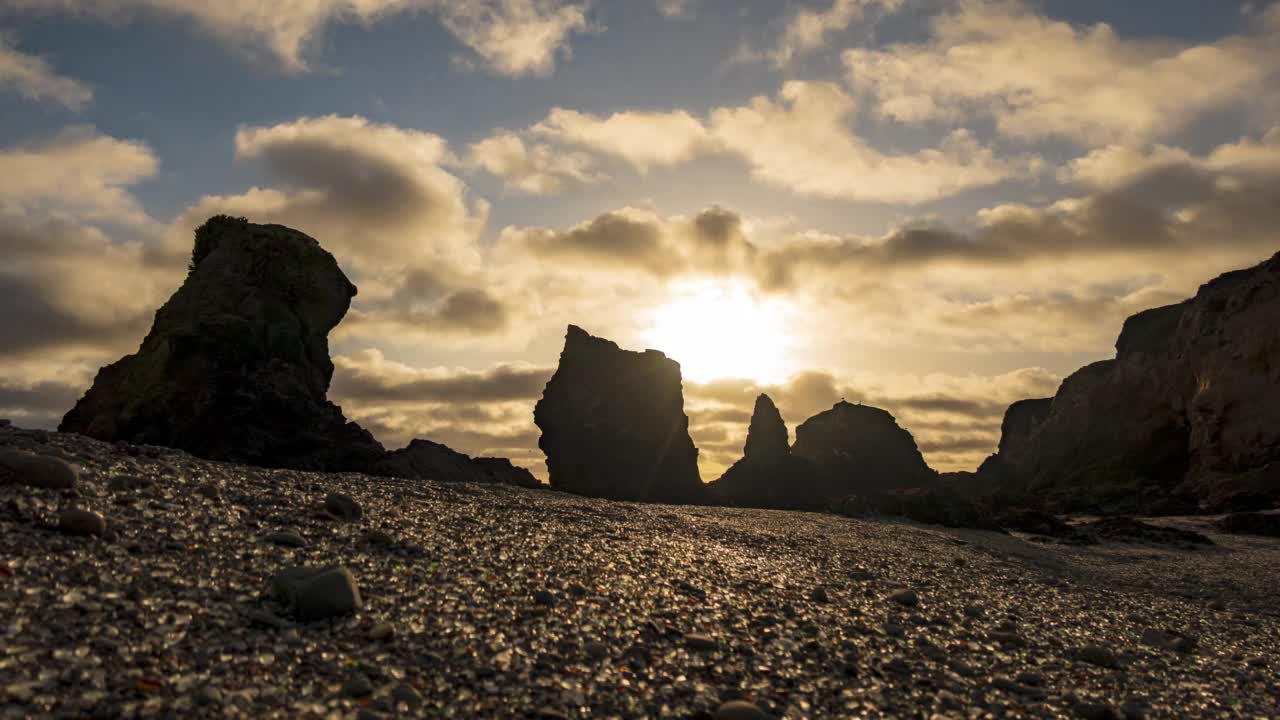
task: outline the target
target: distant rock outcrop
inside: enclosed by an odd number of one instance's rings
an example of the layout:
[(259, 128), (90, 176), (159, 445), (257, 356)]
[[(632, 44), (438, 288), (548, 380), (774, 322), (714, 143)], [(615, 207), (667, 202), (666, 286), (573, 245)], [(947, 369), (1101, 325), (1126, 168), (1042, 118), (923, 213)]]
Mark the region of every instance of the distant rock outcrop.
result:
[(816, 469), (819, 488), (827, 498), (844, 498), (850, 495), (864, 495), (886, 490), (930, 486), (937, 481), (937, 473), (928, 467), (911, 434), (898, 425), (894, 417), (886, 411), (875, 407), (841, 401), (828, 410), (818, 414), (798, 426), (791, 454), (809, 460)]
[(710, 484), (710, 490), (717, 499), (735, 506), (788, 509), (818, 509), (824, 506), (824, 500), (817, 487), (814, 467), (809, 461), (792, 455), (786, 427), (780, 413), (768, 395), (762, 394), (757, 397), (744, 448), (744, 457), (727, 470), (718, 480)]
[(655, 350), (636, 352), (622, 350), (612, 341), (592, 336), (578, 327), (570, 325), (558, 367), (535, 408), (534, 419), (542, 433), (538, 444), (546, 455), (551, 489), (604, 498), (661, 502), (690, 503), (706, 501), (708, 495), (697, 471), (697, 450), (688, 434), (688, 418), (684, 411), (682, 383), (679, 364)]
[(384, 453), (383, 448), (366, 430), (344, 418), (340, 408), (325, 399), (334, 367), (329, 358), (327, 336), (346, 313), (356, 289), (340, 269), (334, 257), (306, 234), (281, 226), (252, 224), (243, 219), (217, 216), (198, 228), (189, 273), (183, 284), (160, 309), (139, 351), (101, 369), (89, 391), (64, 418), (59, 429), (101, 439), (182, 448), (200, 457), (276, 467), (334, 471), (366, 469)]
[(1225, 274), (1201, 287), (1195, 297), (1178, 304), (1145, 311), (1127, 319), (1116, 345), (1117, 358), (1091, 364), (1066, 378), (1039, 423), (1007, 422), (999, 452), (984, 464), (980, 474), (1009, 491), (1037, 498), (1050, 509), (1125, 512), (1250, 509), (1280, 502), (1280, 258), (1279, 254), (1255, 267)]
[(497, 483), (532, 488), (537, 488), (542, 486), (529, 470), (513, 465), (508, 459), (491, 457), (474, 458), (430, 440), (415, 439), (405, 448), (390, 452), (377, 464), (375, 470), (378, 474), (413, 479), (440, 480), (457, 482)]

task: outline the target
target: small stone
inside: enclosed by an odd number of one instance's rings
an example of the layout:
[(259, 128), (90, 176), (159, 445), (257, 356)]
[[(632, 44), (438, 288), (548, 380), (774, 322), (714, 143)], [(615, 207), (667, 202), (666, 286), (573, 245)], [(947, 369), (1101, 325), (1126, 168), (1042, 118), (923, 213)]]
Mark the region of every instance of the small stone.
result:
[(756, 705), (745, 700), (731, 700), (720, 705), (712, 716), (713, 720), (769, 720), (770, 716)]
[(916, 607), (919, 603), (919, 597), (915, 590), (909, 588), (895, 592), (889, 596), (890, 600), (907, 607)]
[(389, 533), (383, 530), (374, 528), (369, 530), (364, 534), (363, 538), (366, 543), (374, 545), (387, 546), (395, 544), (395, 538)]
[(1084, 647), (1077, 651), (1076, 656), (1077, 660), (1101, 667), (1113, 669), (1117, 668), (1119, 664), (1117, 657), (1111, 650), (1100, 645), (1092, 644)]
[(196, 491), (201, 496), (211, 500), (216, 500), (220, 499), (220, 488), (215, 483), (205, 483), (197, 486)]
[(592, 659), (601, 659), (607, 657), (610, 653), (608, 645), (599, 641), (589, 641), (583, 644), (583, 649), (586, 655)]
[(810, 600), (817, 603), (826, 603), (830, 602), (829, 595), (825, 587), (819, 586), (813, 589), (810, 594)]
[(73, 466), (59, 458), (12, 449), (0, 450), (0, 484), (12, 483), (36, 488), (62, 490), (75, 488), (78, 480), (78, 470)]
[(541, 589), (543, 590), (538, 590), (533, 593), (533, 599), (536, 604), (546, 607), (554, 607), (556, 603), (555, 597), (549, 590)]
[(208, 706), (221, 706), (224, 702), (224, 694), (222, 690), (213, 686), (206, 685), (201, 687), (195, 694), (194, 698), (199, 705)]
[(59, 516), (58, 529), (63, 533), (80, 536), (100, 536), (107, 530), (107, 522), (99, 513), (72, 506), (64, 509)]
[(1044, 676), (1038, 673), (1024, 671), (1016, 676), (1015, 680), (1019, 683), (1029, 686), (1036, 687), (1041, 687), (1045, 684), (1046, 680)]
[(271, 532), (266, 537), (266, 541), (279, 545), (298, 548), (305, 547), (307, 543), (306, 539), (296, 532), (286, 531)]
[(1125, 720), (1124, 716), (1114, 707), (1104, 703), (1082, 702), (1074, 705), (1073, 710), (1075, 716), (1084, 720)]
[(349, 495), (335, 492), (327, 495), (324, 502), (324, 508), (326, 512), (338, 519), (350, 522), (359, 521), (363, 516), (363, 510), (359, 503)]
[(346, 567), (331, 566), (323, 568), (291, 567), (275, 575), (271, 581), (272, 596), (292, 611), (295, 618), (302, 622), (311, 622), (353, 613), (362, 607), (362, 598), (354, 577)]
[(685, 636), (686, 645), (694, 650), (703, 651), (707, 651), (716, 649), (718, 645), (717, 641), (709, 635), (693, 633)]
[(373, 684), (368, 677), (361, 673), (357, 673), (349, 678), (342, 686), (342, 694), (347, 697), (360, 698), (366, 697), (373, 694), (374, 690)]
[(1194, 652), (1197, 642), (1195, 638), (1153, 628), (1145, 628), (1142, 633), (1140, 639), (1141, 644), (1186, 654)]
[(391, 696), (394, 701), (398, 703), (402, 703), (413, 709), (417, 708), (423, 704), (423, 697), (416, 688), (406, 683), (399, 683), (392, 691)]
[(395, 638), (395, 630), (394, 626), (386, 622), (376, 623), (370, 630), (369, 635), (370, 639), (377, 641), (388, 641)]

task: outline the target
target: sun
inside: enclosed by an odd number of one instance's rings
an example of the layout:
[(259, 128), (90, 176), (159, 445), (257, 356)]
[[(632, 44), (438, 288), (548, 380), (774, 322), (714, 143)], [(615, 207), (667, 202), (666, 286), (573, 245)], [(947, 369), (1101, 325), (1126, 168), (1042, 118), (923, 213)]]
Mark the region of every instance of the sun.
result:
[(655, 310), (651, 327), (646, 336), (649, 343), (681, 364), (683, 378), (697, 382), (734, 378), (766, 383), (780, 382), (788, 375), (790, 340), (787, 329), (788, 303), (779, 299), (760, 299), (740, 283), (700, 282), (677, 287), (670, 301)]

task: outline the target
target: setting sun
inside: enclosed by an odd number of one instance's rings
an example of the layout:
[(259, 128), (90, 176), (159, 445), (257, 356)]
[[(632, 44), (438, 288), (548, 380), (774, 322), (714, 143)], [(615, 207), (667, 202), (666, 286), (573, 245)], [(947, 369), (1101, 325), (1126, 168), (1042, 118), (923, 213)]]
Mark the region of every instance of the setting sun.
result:
[(739, 378), (768, 383), (782, 381), (788, 373), (790, 341), (785, 320), (788, 309), (784, 301), (758, 298), (740, 283), (695, 283), (677, 288), (672, 300), (655, 310), (652, 327), (645, 337), (648, 343), (679, 362), (685, 378), (699, 383), (728, 378)]

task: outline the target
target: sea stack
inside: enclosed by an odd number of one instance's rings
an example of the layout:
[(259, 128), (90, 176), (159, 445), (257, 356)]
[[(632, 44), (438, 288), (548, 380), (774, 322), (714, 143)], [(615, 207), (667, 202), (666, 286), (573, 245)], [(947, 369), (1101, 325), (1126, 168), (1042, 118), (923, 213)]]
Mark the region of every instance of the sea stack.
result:
[(819, 489), (827, 498), (843, 498), (850, 495), (865, 495), (893, 489), (927, 487), (935, 483), (938, 474), (928, 467), (911, 434), (900, 426), (889, 412), (872, 406), (848, 403), (842, 400), (828, 410), (813, 416), (797, 427), (793, 455), (806, 459), (816, 468)]
[(325, 399), (334, 368), (329, 356), (327, 335), (345, 315), (356, 290), (332, 256), (310, 236), (283, 226), (253, 224), (244, 219), (217, 215), (197, 229), (189, 273), (182, 285), (158, 311), (152, 327), (137, 352), (101, 369), (87, 393), (66, 415), (58, 429), (109, 441), (119, 440), (180, 448), (200, 457), (265, 466), (328, 471), (363, 470), (383, 454), (383, 448), (366, 430), (344, 418), (340, 408)]
[(787, 429), (779, 410), (768, 395), (760, 394), (756, 399), (744, 448), (744, 456), (731, 467), (716, 481), (710, 485), (710, 490), (721, 501), (735, 506), (789, 509), (820, 509), (824, 502), (818, 489), (813, 465), (808, 460), (792, 455)]
[(546, 455), (551, 488), (588, 496), (625, 500), (678, 503), (706, 502), (708, 495), (697, 470), (698, 452), (689, 435), (679, 364), (655, 349), (637, 352), (620, 349), (614, 342), (590, 335), (580, 327), (570, 325), (558, 367), (535, 408), (534, 419), (541, 432), (539, 446)]

